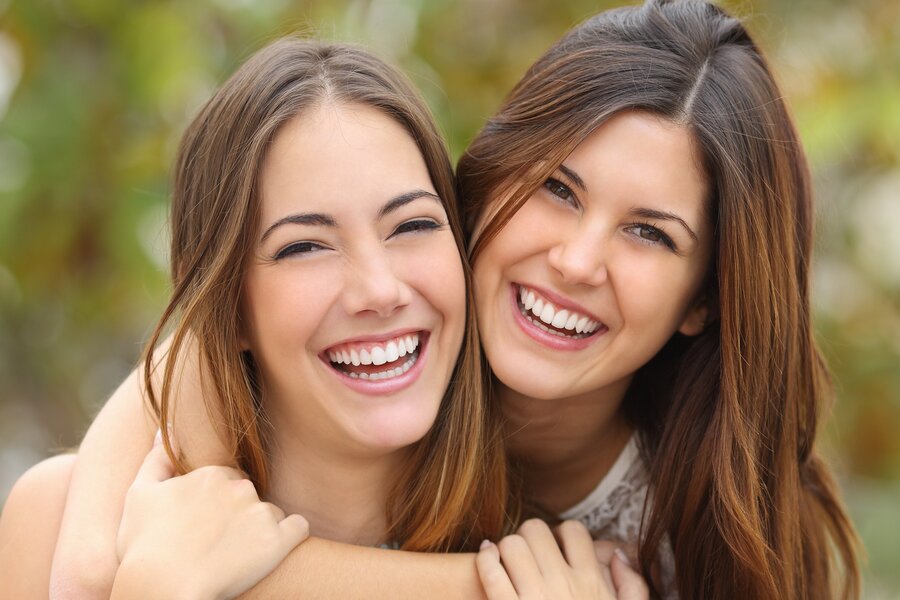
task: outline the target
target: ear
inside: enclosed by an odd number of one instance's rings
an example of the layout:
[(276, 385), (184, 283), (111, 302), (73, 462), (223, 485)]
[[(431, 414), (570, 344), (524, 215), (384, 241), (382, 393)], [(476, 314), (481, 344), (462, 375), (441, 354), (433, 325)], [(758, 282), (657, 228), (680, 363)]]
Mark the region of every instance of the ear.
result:
[(705, 297), (701, 297), (695, 303), (686, 313), (678, 329), (680, 333), (686, 336), (695, 336), (701, 334), (709, 321), (710, 313), (709, 305)]

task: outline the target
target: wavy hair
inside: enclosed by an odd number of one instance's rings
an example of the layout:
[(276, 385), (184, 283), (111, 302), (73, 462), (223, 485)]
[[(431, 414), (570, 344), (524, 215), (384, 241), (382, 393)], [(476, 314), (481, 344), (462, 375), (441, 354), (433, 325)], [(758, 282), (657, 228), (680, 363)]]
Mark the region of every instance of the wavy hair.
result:
[[(176, 158), (171, 211), (171, 269), (174, 287), (172, 297), (145, 351), (143, 374), (151, 408), (162, 423), (171, 419), (176, 364), (187, 343), (197, 343), (206, 406), (224, 443), (263, 496), (268, 486), (268, 426), (259, 392), (257, 369), (240, 345), (240, 297), (243, 278), (259, 222), (259, 175), (273, 138), (286, 122), (325, 102), (358, 104), (373, 107), (400, 124), (417, 144), (447, 215), (459, 248), (464, 248), (455, 194), (455, 180), (444, 143), (423, 101), (410, 83), (397, 70), (363, 50), (349, 45), (283, 38), (256, 53), (219, 88), (186, 129)], [(506, 527), (506, 464), (499, 441), (497, 411), (485, 403), (484, 370), (473, 313), (469, 309), (461, 353), (432, 429), (415, 446), (387, 505), (390, 538), (401, 541), (405, 550), (470, 550), (484, 538), (500, 536)], [(174, 330), (159, 392), (152, 385), (156, 361), (152, 352), (169, 323)], [(167, 429), (161, 428), (168, 453), (182, 472), (188, 467), (173, 453)], [(466, 277), (468, 306), (472, 306), (471, 276), (464, 252), (460, 250)]]
[(637, 429), (650, 470), (652, 495), (645, 509), (639, 552), (642, 569), (648, 575), (662, 543), (669, 539), (675, 554), (678, 592), (682, 598), (734, 599), (859, 597), (858, 542), (829, 471), (813, 447), (820, 413), (832, 396), (827, 369), (814, 343), (809, 305), (809, 275), (813, 230), (813, 201), (806, 157), (785, 102), (763, 54), (741, 22), (710, 2), (651, 0), (642, 5), (603, 12), (573, 29), (534, 64), (465, 152), (457, 168), (468, 231), (493, 199), (506, 198), (472, 246), (473, 261), (522, 204), (593, 130), (621, 111), (646, 111), (687, 127), (700, 150), (712, 193), (708, 213), (715, 230), (714, 255), (703, 295), (714, 318), (699, 336), (688, 338), (678, 334), (636, 375), (624, 401), (624, 412)]

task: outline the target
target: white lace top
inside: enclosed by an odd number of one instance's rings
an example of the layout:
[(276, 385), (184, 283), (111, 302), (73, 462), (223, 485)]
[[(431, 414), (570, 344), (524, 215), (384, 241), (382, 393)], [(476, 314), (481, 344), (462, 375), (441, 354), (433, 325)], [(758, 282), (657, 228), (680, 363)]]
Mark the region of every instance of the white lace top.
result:
[[(644, 504), (649, 491), (649, 479), (647, 471), (638, 449), (636, 436), (632, 436), (607, 474), (584, 500), (559, 515), (562, 520), (573, 519), (581, 521), (591, 532), (594, 538), (636, 544), (638, 540)], [(660, 545), (659, 564), (662, 572), (663, 596), (664, 600), (677, 600), (678, 596), (675, 581), (674, 556), (668, 541)]]

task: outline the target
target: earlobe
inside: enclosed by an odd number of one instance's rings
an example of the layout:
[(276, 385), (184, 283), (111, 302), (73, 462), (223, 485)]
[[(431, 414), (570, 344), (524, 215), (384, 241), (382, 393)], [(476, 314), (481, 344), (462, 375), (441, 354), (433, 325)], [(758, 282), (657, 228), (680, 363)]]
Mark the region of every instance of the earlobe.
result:
[(696, 336), (703, 332), (708, 322), (710, 311), (707, 303), (705, 299), (701, 299), (688, 311), (678, 329), (681, 334), (688, 336)]

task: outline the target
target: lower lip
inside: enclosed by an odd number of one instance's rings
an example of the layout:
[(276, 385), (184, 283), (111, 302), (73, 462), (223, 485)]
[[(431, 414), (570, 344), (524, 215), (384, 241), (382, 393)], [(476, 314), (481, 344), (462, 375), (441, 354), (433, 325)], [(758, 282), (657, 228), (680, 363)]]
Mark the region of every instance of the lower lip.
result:
[(513, 317), (515, 321), (526, 335), (543, 345), (556, 350), (575, 351), (584, 349), (601, 337), (608, 329), (602, 325), (599, 330), (587, 337), (579, 338), (565, 338), (548, 333), (536, 327), (525, 319), (519, 307), (518, 300), (517, 286), (513, 283), (510, 287), (510, 298)]
[(413, 384), (418, 378), (423, 370), (428, 350), (430, 335), (424, 336), (420, 333), (420, 348), (418, 357), (415, 363), (407, 372), (392, 378), (372, 381), (363, 379), (353, 378), (334, 368), (327, 362), (327, 358), (323, 359), (328, 370), (335, 374), (342, 383), (353, 390), (366, 395), (388, 395), (399, 391)]

